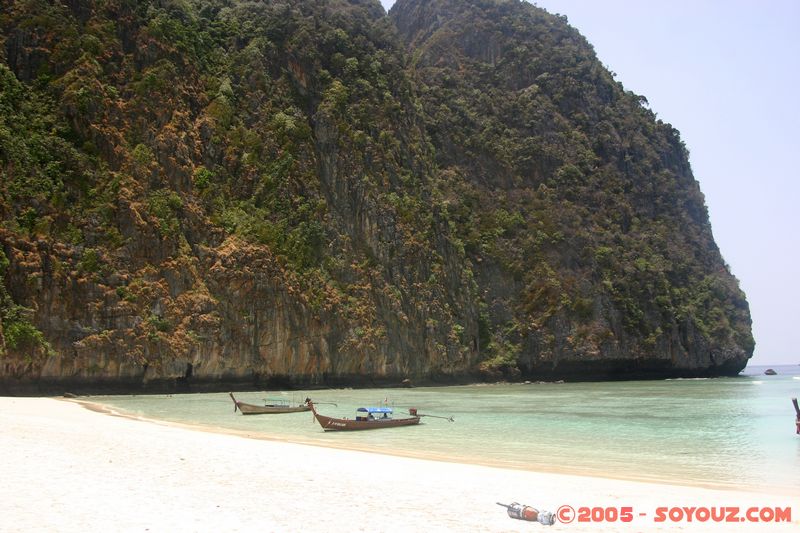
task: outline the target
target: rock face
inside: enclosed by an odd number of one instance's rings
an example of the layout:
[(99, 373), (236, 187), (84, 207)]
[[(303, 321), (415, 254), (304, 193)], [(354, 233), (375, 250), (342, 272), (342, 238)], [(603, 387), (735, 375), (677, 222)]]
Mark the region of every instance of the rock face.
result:
[(489, 362), (513, 375), (560, 377), (607, 377), (735, 374), (744, 367), (754, 347), (748, 304), (713, 241), (704, 199), (688, 163), (688, 154), (675, 128), (656, 119), (643, 98), (626, 91), (598, 61), (591, 46), (562, 19), (520, 1), (399, 0), (389, 13), (407, 45), (431, 137), (454, 224), (464, 243), (479, 286)]
[(588, 379), (737, 373), (753, 350), (747, 303), (714, 244), (703, 199), (676, 131), (661, 122), (609, 76), (580, 35), (562, 20), (520, 2), (399, 0), (388, 17), (376, 1), (263, 3), (190, 1), (180, 2), (11, 3), (0, 24), (0, 392), (95, 389), (143, 390), (401, 383), (507, 377)]

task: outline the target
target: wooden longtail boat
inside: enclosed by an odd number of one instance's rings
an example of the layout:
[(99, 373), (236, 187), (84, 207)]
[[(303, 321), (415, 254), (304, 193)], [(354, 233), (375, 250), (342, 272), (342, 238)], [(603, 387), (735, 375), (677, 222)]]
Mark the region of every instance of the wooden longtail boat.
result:
[(296, 406), (292, 406), (283, 400), (269, 400), (276, 403), (266, 403), (262, 406), (246, 403), (236, 400), (233, 394), (229, 394), (235, 405), (234, 413), (238, 409), (244, 415), (267, 414), (274, 414), (303, 412), (311, 410), (308, 398), (303, 404)]
[(415, 409), (410, 410), (411, 417), (401, 418), (392, 418), (392, 409), (388, 407), (362, 407), (357, 409), (355, 419), (341, 418), (336, 418), (320, 415), (316, 410), (313, 403), (309, 401), (308, 403), (316, 419), (325, 431), (342, 431), (365, 430), (414, 425), (419, 424), (422, 415), (417, 415)]

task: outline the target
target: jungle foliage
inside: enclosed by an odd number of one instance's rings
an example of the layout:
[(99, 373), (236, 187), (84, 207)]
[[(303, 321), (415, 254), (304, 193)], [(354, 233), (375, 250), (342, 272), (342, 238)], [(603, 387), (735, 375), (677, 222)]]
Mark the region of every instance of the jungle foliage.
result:
[[(241, 241), (275, 258), (273, 277), (315, 314), (335, 313), (342, 329), (340, 350), (371, 351), (409, 321), (423, 323), (431, 350), (441, 352), (441, 372), (476, 350), (485, 370), (533, 367), (536, 359), (606, 355), (621, 347), (648, 356), (664, 350), (664, 342), (689, 324), (722, 351), (732, 346), (753, 354), (748, 305), (714, 243), (702, 194), (688, 164), (688, 152), (676, 129), (658, 119), (642, 97), (626, 90), (596, 57), (590, 44), (562, 18), (517, 0), (399, 0), (388, 17), (374, 0), (308, 0), (265, 2), (238, 0), (93, 0), (85, 2), (1, 1), (0, 6), (0, 228), (4, 233), (1, 278), (18, 242), (44, 241), (65, 247), (63, 271), (104, 286), (137, 311), (150, 340), (179, 335), (182, 311), (173, 306), (171, 318), (153, 314), (156, 287), (165, 274), (148, 266), (168, 260), (191, 263), (207, 249)], [(20, 304), (35, 308), (36, 290), (0, 283), (0, 317), (6, 346), (51, 347), (36, 325), (46, 321)]]
[[(429, 134), (436, 149), (440, 191), (448, 200), (448, 212), (471, 260), (487, 273), (480, 277), (490, 304), (505, 311), (491, 316), (494, 344), (513, 346), (502, 353), (518, 352), (533, 336), (540, 352), (576, 352), (590, 357), (607, 351), (620, 331), (614, 331), (617, 316), (629, 336), (640, 340), (625, 347), (647, 355), (664, 349), (656, 344), (689, 323), (709, 338), (722, 339), (753, 353), (748, 304), (714, 243), (703, 196), (688, 164), (689, 153), (676, 129), (656, 117), (644, 97), (626, 90), (598, 60), (591, 45), (565, 19), (517, 1), (400, 1), (390, 14), (408, 43)], [(574, 325), (570, 331), (553, 334), (565, 320)], [(506, 282), (497, 280), (498, 269), (505, 274)]]

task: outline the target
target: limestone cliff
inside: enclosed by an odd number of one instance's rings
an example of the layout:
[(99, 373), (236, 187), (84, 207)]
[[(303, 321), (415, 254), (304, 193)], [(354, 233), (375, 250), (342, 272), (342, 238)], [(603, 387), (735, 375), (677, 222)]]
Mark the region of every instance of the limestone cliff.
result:
[(485, 344), (495, 349), (489, 362), (513, 374), (603, 377), (734, 374), (744, 367), (754, 348), (748, 304), (714, 242), (702, 193), (688, 163), (688, 152), (674, 127), (657, 119), (642, 97), (625, 90), (600, 63), (587, 41), (562, 18), (517, 0), (399, 0), (390, 11), (413, 59), (409, 69), (417, 81), (444, 188), (452, 200), (449, 209), (473, 265), (483, 304)]
[(222, 0), (89, 1), (85, 2), (2, 2), (0, 40), (0, 390), (25, 391), (106, 387), (110, 390), (392, 383), (481, 377), (621, 377), (731, 373), (742, 367), (752, 352), (747, 304), (714, 244), (702, 198), (676, 131), (659, 121), (604, 70), (585, 41), (561, 20), (520, 2), (399, 1), (388, 18), (377, 1), (307, 0), (268, 3)]

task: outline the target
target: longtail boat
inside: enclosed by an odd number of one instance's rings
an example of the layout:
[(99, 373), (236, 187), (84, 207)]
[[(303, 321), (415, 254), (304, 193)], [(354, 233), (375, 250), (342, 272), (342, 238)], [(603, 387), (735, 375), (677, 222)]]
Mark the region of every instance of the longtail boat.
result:
[[(295, 406), (290, 405), (286, 400), (266, 400), (264, 405), (256, 405), (243, 402), (236, 400), (232, 392), (229, 394), (235, 405), (234, 412), (238, 409), (243, 415), (272, 414), (290, 413), (310, 411), (311, 407), (309, 405), (310, 401), (308, 399), (302, 404)], [(268, 401), (273, 403), (266, 403)]]
[(798, 406), (798, 402), (797, 398), (792, 398), (792, 402), (796, 413), (796, 433), (800, 435), (800, 406)]
[(393, 410), (389, 407), (361, 407), (356, 410), (356, 416), (354, 419), (344, 418), (335, 418), (322, 415), (317, 412), (313, 403), (309, 401), (308, 404), (312, 411), (315, 418), (325, 431), (342, 431), (365, 430), (414, 425), (419, 424), (422, 415), (418, 415), (415, 409), (409, 409), (410, 417), (398, 418), (392, 418)]

